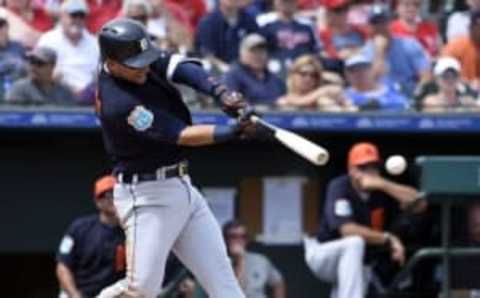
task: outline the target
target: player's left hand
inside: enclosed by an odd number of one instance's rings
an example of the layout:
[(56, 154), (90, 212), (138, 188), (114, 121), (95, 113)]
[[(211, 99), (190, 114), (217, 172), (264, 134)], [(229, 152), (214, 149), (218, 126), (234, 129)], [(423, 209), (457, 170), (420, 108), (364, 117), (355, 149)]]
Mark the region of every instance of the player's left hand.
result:
[(229, 117), (236, 118), (240, 116), (240, 111), (246, 108), (248, 104), (242, 94), (238, 92), (229, 90), (226, 86), (220, 84), (215, 91), (215, 95), (220, 103), (222, 109)]

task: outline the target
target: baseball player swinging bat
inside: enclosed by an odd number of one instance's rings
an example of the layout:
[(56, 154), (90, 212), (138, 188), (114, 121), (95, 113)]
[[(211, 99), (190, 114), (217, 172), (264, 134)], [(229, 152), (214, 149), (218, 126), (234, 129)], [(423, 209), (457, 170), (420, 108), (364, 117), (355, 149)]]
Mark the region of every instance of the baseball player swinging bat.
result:
[(269, 123), (255, 115), (249, 117), (255, 123), (270, 131), (274, 137), (276, 139), (285, 146), (312, 163), (321, 166), (326, 164), (329, 159), (329, 155), (328, 151), (324, 148), (294, 133), (284, 129), (275, 126)]

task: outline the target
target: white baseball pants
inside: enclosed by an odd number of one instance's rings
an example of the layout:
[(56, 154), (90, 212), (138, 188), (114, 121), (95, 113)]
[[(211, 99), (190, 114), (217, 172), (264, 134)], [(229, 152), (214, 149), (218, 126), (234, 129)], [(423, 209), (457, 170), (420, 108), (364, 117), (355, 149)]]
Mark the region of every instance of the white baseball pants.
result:
[(160, 292), (167, 258), (171, 249), (187, 268), (192, 272), (211, 298), (245, 298), (239, 286), (228, 257), (221, 230), (203, 197), (192, 184), (188, 175), (181, 178), (173, 178), (135, 184), (116, 184), (114, 191), (114, 203), (125, 231), (127, 239), (127, 275), (125, 279), (103, 290), (98, 298), (129, 297), (155, 298)]
[(332, 284), (331, 298), (361, 298), (365, 297), (366, 289), (368, 284), (366, 276), (366, 269), (363, 265), (363, 261), (365, 250), (365, 240), (358, 236), (351, 236), (332, 241), (321, 243), (314, 239), (308, 238), (304, 240), (305, 250), (305, 259), (308, 266), (315, 276), (321, 280)]

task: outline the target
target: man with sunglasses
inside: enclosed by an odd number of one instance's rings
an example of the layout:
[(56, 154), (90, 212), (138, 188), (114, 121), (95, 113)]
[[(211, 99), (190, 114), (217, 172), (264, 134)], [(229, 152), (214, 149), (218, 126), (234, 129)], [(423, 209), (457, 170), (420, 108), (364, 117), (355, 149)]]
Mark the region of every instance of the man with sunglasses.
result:
[(348, 174), (333, 179), (328, 186), (324, 206), (324, 210), (319, 232), (317, 239), (305, 239), (305, 259), (309, 267), (316, 276), (323, 281), (333, 284), (331, 298), (361, 298), (365, 297), (368, 282), (367, 273), (364, 263), (367, 251), (366, 246), (384, 246), (390, 250), (392, 260), (402, 265), (405, 260), (405, 249), (401, 240), (393, 234), (385, 231), (386, 223), (391, 218), (392, 212), (399, 204), (401, 208), (421, 212), (425, 207), (424, 203), (418, 204), (419, 193), (414, 188), (388, 180), (380, 175), (380, 167), (381, 159), (377, 147), (370, 143), (358, 143), (351, 148), (348, 157)]
[(85, 0), (65, 0), (61, 6), (59, 26), (43, 35), (38, 42), (38, 46), (49, 47), (55, 50), (57, 54), (57, 64), (55, 70), (55, 76), (62, 82), (71, 88), (75, 94), (79, 94), (95, 79), (99, 60), (99, 52), (95, 37), (86, 30), (86, 18), (89, 11)]
[(62, 84), (54, 80), (53, 71), (56, 64), (56, 55), (55, 51), (49, 48), (37, 47), (27, 54), (29, 69), (29, 73), (28, 77), (15, 82), (6, 96), (6, 102), (17, 104), (30, 104), (41, 105), (45, 104), (68, 105), (74, 104), (76, 99), (70, 89)]
[(113, 188), (115, 184), (115, 178), (111, 176), (104, 176), (96, 181), (94, 188), (94, 202), (99, 214), (78, 218), (70, 225), (61, 242), (57, 255), (57, 266), (56, 271), (61, 290), (60, 298), (93, 298), (100, 292), (102, 288), (111, 284), (124, 277), (126, 265), (125, 244), (125, 237), (118, 220), (113, 202)]
[[(154, 298), (160, 292), (167, 256), (172, 250), (187, 268), (196, 276), (211, 298), (244, 298), (229, 262), (220, 228), (203, 197), (193, 185), (190, 178), (184, 148), (210, 145), (254, 135), (255, 126), (251, 123), (245, 102), (240, 94), (232, 91), (207, 74), (197, 62), (179, 55), (161, 51), (152, 43), (143, 24), (129, 19), (117, 19), (106, 24), (100, 32), (99, 39), (102, 61), (98, 82), (97, 112), (101, 123), (106, 150), (114, 164), (114, 174), (119, 178), (115, 188), (114, 201), (127, 237), (127, 261), (128, 273), (126, 279), (102, 291), (100, 298), (117, 297), (120, 293), (126, 297)], [(232, 119), (224, 125), (193, 125), (189, 109), (185, 104), (175, 84), (184, 84), (211, 96)]]

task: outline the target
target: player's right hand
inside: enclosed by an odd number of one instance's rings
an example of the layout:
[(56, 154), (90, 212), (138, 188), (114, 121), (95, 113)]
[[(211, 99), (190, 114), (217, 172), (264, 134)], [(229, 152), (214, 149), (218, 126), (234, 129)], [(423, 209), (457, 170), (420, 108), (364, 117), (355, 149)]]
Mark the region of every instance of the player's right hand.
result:
[(391, 245), (391, 256), (392, 260), (402, 265), (405, 263), (405, 257), (406, 259), (405, 252), (405, 248), (403, 244), (399, 238), (393, 235), (391, 235), (390, 243)]

